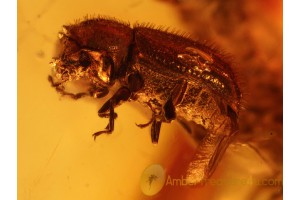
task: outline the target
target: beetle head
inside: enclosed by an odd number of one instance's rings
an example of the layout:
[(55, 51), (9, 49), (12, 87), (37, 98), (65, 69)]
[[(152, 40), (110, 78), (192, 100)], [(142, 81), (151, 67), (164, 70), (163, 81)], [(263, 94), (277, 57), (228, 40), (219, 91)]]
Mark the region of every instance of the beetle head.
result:
[(69, 49), (72, 45), (68, 46), (65, 46), (61, 56), (53, 61), (52, 63), (54, 67), (54, 71), (56, 78), (62, 82), (66, 82), (75, 80), (79, 80), (84, 78), (88, 80), (94, 84), (105, 85), (109, 85), (113, 83), (114, 77), (114, 64), (112, 58), (104, 52), (93, 51), (86, 49)]
[(128, 49), (132, 39), (132, 35), (130, 27), (128, 25), (111, 20), (101, 19), (90, 19), (73, 25), (65, 26), (62, 33), (60, 33), (61, 52), (58, 59), (53, 60), (53, 64), (55, 69), (56, 77), (64, 81), (77, 80), (85, 77), (97, 84), (111, 85), (120, 74), (126, 64)]

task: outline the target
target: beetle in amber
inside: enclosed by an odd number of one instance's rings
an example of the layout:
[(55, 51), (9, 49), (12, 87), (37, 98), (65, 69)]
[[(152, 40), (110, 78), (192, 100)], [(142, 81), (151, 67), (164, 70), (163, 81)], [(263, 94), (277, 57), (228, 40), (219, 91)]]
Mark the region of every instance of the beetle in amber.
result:
[[(206, 154), (203, 162), (207, 170), (205, 174), (209, 175), (222, 153), (226, 148), (230, 140), (237, 130), (237, 120), (242, 96), (234, 73), (230, 65), (224, 61), (223, 56), (216, 50), (186, 37), (151, 27), (137, 24), (131, 28), (129, 24), (123, 23), (116, 20), (101, 18), (92, 18), (70, 25), (64, 26), (64, 30), (60, 35), (60, 40), (62, 47), (62, 52), (52, 63), (54, 67), (54, 76), (49, 76), (49, 80), (59, 93), (68, 95), (75, 99), (88, 95), (98, 99), (107, 95), (110, 88), (118, 82), (120, 86), (113, 96), (98, 110), (99, 117), (109, 117), (109, 122), (106, 129), (93, 134), (94, 138), (105, 133), (112, 133), (117, 115), (114, 111), (115, 107), (126, 101), (134, 100), (146, 105), (152, 112), (152, 117), (148, 123), (137, 125), (142, 128), (151, 125), (151, 137), (153, 144), (158, 142), (162, 123), (168, 123), (177, 118), (197, 139), (200, 147)], [(70, 81), (84, 79), (89, 81), (89, 88), (87, 92), (75, 94), (65, 91), (64, 84)], [(188, 125), (190, 121), (198, 126), (197, 132), (191, 130)]]

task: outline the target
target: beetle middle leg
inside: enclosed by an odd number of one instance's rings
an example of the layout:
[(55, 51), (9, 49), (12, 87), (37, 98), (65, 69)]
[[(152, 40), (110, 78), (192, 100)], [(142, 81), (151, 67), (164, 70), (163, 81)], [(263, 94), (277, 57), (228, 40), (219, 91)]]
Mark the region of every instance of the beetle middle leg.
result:
[(149, 122), (148, 122), (144, 124), (136, 124), (138, 127), (143, 128), (147, 127), (147, 126), (151, 125), (151, 139), (153, 144), (157, 144), (159, 139), (160, 130), (162, 122), (162, 120), (158, 117), (162, 114), (157, 114), (153, 108), (150, 102), (147, 102), (147, 104), (151, 110), (152, 112), (152, 116)]
[(150, 108), (152, 112), (152, 116), (150, 120), (149, 121), (149, 122), (142, 124), (137, 124), (135, 125), (141, 128), (144, 128), (150, 125), (154, 121), (155, 117), (155, 111), (154, 111), (150, 102), (146, 102), (146, 105)]
[(182, 81), (180, 80), (175, 86), (171, 93), (171, 94), (168, 99), (162, 107), (162, 111), (157, 114), (152, 108), (151, 103), (150, 106), (153, 114), (152, 118), (149, 123), (148, 123), (144, 125), (140, 125), (140, 127), (143, 127), (148, 125), (152, 122), (151, 129), (151, 135), (152, 143), (158, 143), (160, 131), (161, 126), (162, 122), (169, 122), (175, 119), (176, 115), (175, 106), (179, 104), (183, 98), (185, 92), (187, 88), (187, 83), (186, 81)]
[(131, 91), (126, 87), (122, 87), (118, 89), (118, 90), (103, 106), (99, 109), (98, 114), (99, 117), (107, 117), (109, 118), (109, 122), (104, 131), (99, 131), (93, 134), (94, 139), (96, 139), (96, 137), (104, 133), (109, 134), (113, 132), (114, 128), (114, 121), (117, 117), (117, 115), (114, 111), (114, 108), (119, 105), (120, 105), (122, 101), (127, 101), (129, 98), (131, 94)]
[[(94, 139), (95, 141), (96, 137), (104, 133), (110, 134), (114, 129), (114, 121), (117, 117), (117, 115), (114, 111), (114, 99), (110, 99), (110, 100), (106, 102), (102, 108), (98, 111), (98, 115), (101, 117), (109, 117), (109, 123), (103, 131), (99, 131), (93, 134)], [(104, 109), (106, 110), (107, 108), (108, 105), (108, 113), (105, 111), (103, 111)]]

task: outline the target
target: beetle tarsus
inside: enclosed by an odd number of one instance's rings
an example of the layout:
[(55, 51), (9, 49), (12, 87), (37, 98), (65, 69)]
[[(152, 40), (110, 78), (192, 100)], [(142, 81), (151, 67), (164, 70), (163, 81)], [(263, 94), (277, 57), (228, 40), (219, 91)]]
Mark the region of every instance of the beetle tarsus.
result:
[(102, 134), (111, 134), (113, 130), (111, 130), (109, 124), (108, 124), (105, 129), (106, 130), (100, 131), (99, 131), (93, 134), (92, 136), (94, 137), (94, 142), (98, 136)]
[(144, 128), (150, 125), (154, 121), (155, 117), (155, 111), (154, 111), (150, 102), (151, 101), (146, 102), (146, 104), (150, 109), (152, 112), (152, 116), (150, 120), (148, 120), (150, 121), (144, 124), (139, 124), (135, 123), (136, 125), (137, 126), (141, 128)]
[(151, 125), (154, 120), (154, 116), (152, 116), (149, 122), (148, 122), (144, 124), (137, 124), (136, 122), (136, 126), (138, 126), (140, 128), (144, 128), (150, 125), (150, 123)]
[(52, 84), (50, 85), (55, 88), (57, 92), (64, 96), (70, 96), (71, 98), (76, 100), (85, 96), (87, 96), (90, 94), (84, 93), (75, 93), (77, 94), (67, 92), (65, 91), (63, 86), (62, 83), (55, 83), (52, 77), (52, 76), (49, 75), (48, 77), (48, 81)]

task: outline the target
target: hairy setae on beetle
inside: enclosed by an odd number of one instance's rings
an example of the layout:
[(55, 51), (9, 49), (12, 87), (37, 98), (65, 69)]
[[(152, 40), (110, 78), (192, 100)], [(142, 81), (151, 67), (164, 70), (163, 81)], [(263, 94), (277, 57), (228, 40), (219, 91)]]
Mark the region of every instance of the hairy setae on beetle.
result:
[[(107, 95), (111, 87), (118, 81), (120, 87), (114, 94), (98, 111), (99, 117), (109, 117), (109, 122), (106, 129), (92, 134), (95, 138), (101, 134), (113, 132), (117, 115), (114, 111), (115, 107), (126, 101), (134, 100), (146, 105), (152, 112), (152, 117), (147, 124), (137, 125), (142, 128), (151, 125), (151, 137), (153, 144), (158, 142), (162, 123), (168, 123), (177, 118), (195, 137), (199, 143), (200, 151), (204, 152), (198, 165), (203, 165), (204, 176), (209, 176), (213, 170), (219, 158), (225, 150), (231, 138), (237, 130), (237, 118), (240, 107), (241, 93), (234, 74), (231, 68), (218, 51), (191, 39), (149, 26), (135, 25), (132, 29), (129, 24), (123, 23), (116, 20), (103, 18), (92, 18), (70, 25), (64, 26), (64, 30), (60, 35), (60, 41), (62, 45), (62, 51), (58, 58), (53, 59), (54, 72), (53, 76), (49, 76), (49, 80), (59, 93), (70, 96), (75, 99), (88, 95), (98, 99)], [(84, 93), (75, 94), (65, 91), (64, 83), (80, 79), (86, 79), (89, 83), (89, 89)], [(197, 131), (192, 131), (189, 125), (190, 121), (198, 126)]]

